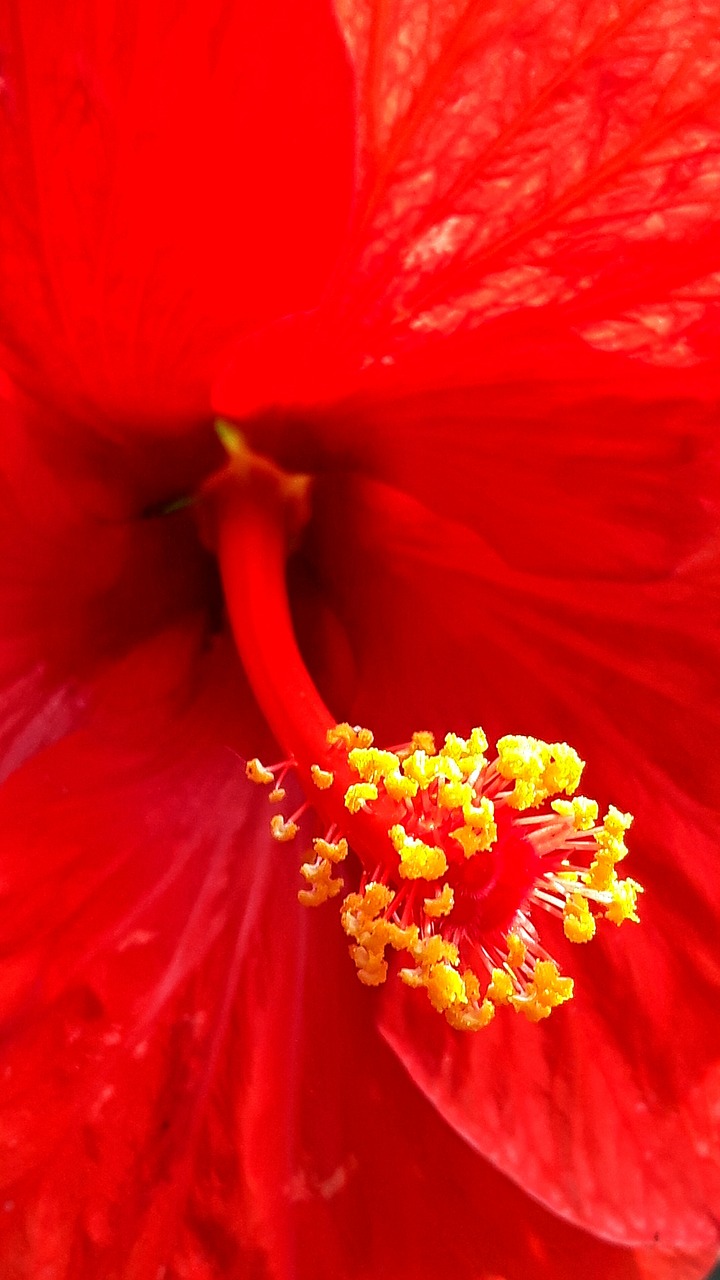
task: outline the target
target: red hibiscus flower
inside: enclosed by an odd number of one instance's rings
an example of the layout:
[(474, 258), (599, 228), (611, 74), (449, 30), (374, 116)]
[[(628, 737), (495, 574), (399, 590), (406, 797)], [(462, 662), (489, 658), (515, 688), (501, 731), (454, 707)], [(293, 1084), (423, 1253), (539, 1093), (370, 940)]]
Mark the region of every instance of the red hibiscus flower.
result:
[[(719, 1076), (716, 830), (717, 513), (718, 41), (714, 12), (691, 1), (423, 3), (414, 0), (225, 4), (9, 0), (0, 16), (2, 173), (0, 308), (3, 456), (1, 877), (0, 1252), (3, 1276), (70, 1280), (418, 1278), (699, 1277), (717, 1254)], [(377, 991), (358, 984), (334, 902), (313, 912), (298, 903), (300, 850), (270, 839), (268, 799), (245, 776), (244, 759), (279, 757), (251, 684), (278, 737), (295, 737), (303, 689), (276, 566), (257, 557), (280, 543), (279, 514), (225, 476), (212, 411), (239, 424), (251, 447), (290, 474), (314, 476), (303, 522), (296, 522), (288, 577), (293, 624), (315, 686), (336, 717), (371, 725), (381, 746), (409, 742), (414, 731), (532, 735), (578, 748), (599, 801), (633, 809), (632, 872), (645, 887), (641, 926), (601, 927), (592, 947), (571, 947), (549, 913), (538, 941), (574, 977), (576, 997), (536, 1026), (504, 1008), (481, 1031), (459, 1031), (394, 976)], [(347, 893), (361, 885), (361, 860), (343, 863)], [(206, 493), (202, 516), (176, 500)]]

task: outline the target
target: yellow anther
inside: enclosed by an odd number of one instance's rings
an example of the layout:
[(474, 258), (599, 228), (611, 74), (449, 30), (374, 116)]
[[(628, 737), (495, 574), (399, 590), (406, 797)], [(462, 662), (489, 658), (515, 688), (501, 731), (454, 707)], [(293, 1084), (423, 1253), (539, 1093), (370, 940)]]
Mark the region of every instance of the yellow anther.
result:
[(605, 913), (606, 917), (618, 926), (625, 920), (630, 920), (639, 924), (639, 918), (636, 912), (637, 899), (638, 893), (643, 892), (643, 887), (636, 881), (630, 878), (617, 882), (612, 891), (612, 901)]
[(407, 950), (412, 952), (417, 945), (419, 940), (419, 930), (417, 925), (410, 925), (404, 928), (389, 921), (387, 927), (387, 942), (396, 950)]
[(476, 831), (466, 825), (451, 833), (451, 838), (459, 843), (467, 859), (471, 858), (480, 852), (486, 851), (491, 847), (493, 836), (492, 831)]
[(474, 792), (469, 783), (457, 780), (441, 782), (438, 791), (438, 803), (441, 808), (452, 809), (461, 809), (465, 806), (471, 806), (475, 798)]
[(410, 747), (411, 751), (418, 750), (424, 751), (426, 754), (431, 755), (435, 753), (435, 742), (434, 735), (428, 731), (416, 731), (412, 736), (410, 743)]
[(508, 965), (513, 969), (519, 968), (524, 964), (527, 952), (527, 948), (525, 944), (519, 936), (511, 932), (507, 934), (506, 943), (507, 947)]
[(423, 749), (417, 749), (402, 761), (402, 770), (404, 775), (416, 782), (420, 790), (426, 790), (434, 780), (436, 776), (434, 763), (435, 757), (427, 755)]
[(399, 972), (399, 976), (404, 984), (413, 988), (418, 988), (424, 985), (425, 979), (425, 975), (423, 971), (419, 969), (402, 968)]
[(346, 722), (342, 722), (327, 731), (326, 738), (328, 745), (336, 745), (343, 746), (349, 751), (354, 748), (359, 747), (363, 748), (371, 746), (373, 741), (373, 736), (370, 730), (356, 726), (352, 726)]
[(306, 863), (301, 866), (301, 872), (311, 889), (298, 891), (298, 901), (305, 906), (313, 906), (320, 905), (329, 899), (337, 895), (343, 888), (342, 881), (332, 878), (332, 864), (326, 859), (322, 858), (314, 863)]
[(596, 930), (596, 924), (595, 919), (590, 910), (587, 899), (580, 894), (574, 894), (566, 900), (563, 910), (564, 932), (566, 937), (573, 943), (582, 943), (590, 941), (594, 937)]
[(385, 774), (384, 783), (385, 789), (390, 798), (394, 800), (412, 799), (417, 793), (419, 788), (417, 782), (408, 777), (404, 777), (399, 771)]
[(273, 782), (274, 776), (272, 772), (263, 766), (259, 759), (254, 758), (247, 761), (245, 771), (247, 779), (257, 784), (267, 785)]
[(341, 919), (345, 932), (357, 938), (359, 929), (364, 928), (368, 921), (374, 920), (392, 904), (395, 894), (385, 885), (379, 882), (369, 882), (362, 893), (353, 893), (347, 896), (342, 904)]
[(438, 846), (431, 846), (418, 839), (410, 837), (403, 826), (398, 824), (390, 828), (389, 835), (394, 848), (400, 857), (399, 874), (403, 879), (421, 879), (436, 880), (447, 871), (447, 862), (444, 852)]
[(467, 998), (464, 981), (457, 969), (446, 963), (439, 963), (433, 965), (426, 971), (424, 985), (431, 1003), (437, 1011), (444, 1011), (456, 1004), (467, 1005)]
[(487, 751), (488, 745), (488, 740), (484, 731), (481, 727), (477, 726), (472, 729), (468, 742), (468, 749), (470, 754), (477, 755), (482, 755)]
[(487, 739), (483, 731), (479, 727), (472, 730), (470, 738), (466, 740), (454, 734), (446, 734), (443, 750), (443, 754), (452, 757), (458, 766), (462, 775), (466, 777), (481, 770), (487, 761), (484, 754), (487, 747)]
[(276, 787), (269, 793), (269, 800), (272, 802), (278, 802), (283, 800), (286, 795), (285, 789), (281, 787)]
[(444, 744), (442, 749), (443, 753), (452, 757), (456, 762), (465, 757), (469, 754), (469, 744), (464, 738), (452, 733), (448, 733), (445, 737)]
[(320, 766), (313, 764), (310, 771), (313, 783), (319, 790), (326, 790), (330, 788), (334, 781), (334, 774), (330, 771), (323, 770)]
[(630, 827), (633, 821), (633, 815), (619, 811), (616, 807), (611, 805), (603, 821), (603, 828), (609, 835), (622, 838), (624, 834)]
[(598, 806), (596, 801), (582, 796), (577, 796), (570, 800), (559, 799), (552, 801), (551, 807), (559, 816), (572, 819), (575, 831), (589, 831), (595, 824), (598, 817)]
[(463, 810), (463, 816), (465, 820), (465, 824), (475, 830), (478, 835), (482, 835), (486, 841), (485, 848), (489, 848), (497, 837), (497, 827), (494, 820), (494, 804), (488, 797), (482, 797), (478, 805), (464, 805)]
[(492, 969), (492, 980), (486, 991), (486, 997), (496, 1004), (507, 1004), (514, 991), (514, 984), (512, 979), (506, 971), (498, 968)]
[(383, 780), (388, 773), (395, 773), (399, 771), (400, 765), (399, 758), (394, 753), (373, 748), (355, 748), (349, 752), (348, 761), (351, 768), (362, 780), (377, 784)]
[(319, 857), (323, 857), (336, 864), (344, 860), (348, 854), (348, 844), (346, 839), (342, 838), (335, 842), (330, 842), (320, 838), (315, 838), (313, 841), (313, 847), (316, 853)]
[(613, 865), (623, 860), (627, 855), (628, 851), (623, 838), (604, 828), (593, 834), (598, 847), (598, 854), (601, 859)]
[(356, 965), (359, 979), (364, 985), (375, 986), (381, 985), (387, 979), (388, 966), (384, 956), (370, 952), (362, 945), (350, 946), (350, 953)]
[(291, 841), (297, 835), (298, 827), (294, 822), (285, 820), (281, 815), (277, 814), (271, 818), (270, 826), (272, 835), (275, 840), (281, 843), (285, 843)]
[(449, 1024), (456, 1030), (469, 1031), (481, 1030), (491, 1022), (495, 1014), (495, 1007), (490, 1000), (486, 999), (479, 1005), (469, 1003), (465, 1005), (459, 1004), (451, 1005), (445, 1012), (445, 1016)]
[(578, 787), (584, 764), (575, 751), (565, 743), (555, 743), (549, 744), (537, 739), (515, 735), (508, 735), (497, 742), (498, 758), (497, 766), (501, 777), (515, 782), (514, 792), (508, 797), (508, 804), (517, 809), (524, 809), (538, 805), (550, 797), (561, 793), (572, 794)]
[(372, 783), (359, 783), (350, 785), (345, 793), (344, 802), (347, 809), (354, 814), (364, 807), (367, 802), (378, 799), (378, 790), (376, 785)]
[(423, 969), (438, 963), (448, 963), (455, 968), (459, 962), (459, 952), (456, 945), (447, 941), (439, 934), (420, 937), (412, 951), (413, 956)]
[(448, 883), (444, 883), (440, 894), (433, 898), (425, 898), (423, 905), (425, 914), (433, 918), (437, 918), (446, 916), (452, 911), (454, 904), (454, 895), (452, 887)]
[(531, 981), (522, 995), (513, 996), (511, 1002), (516, 1009), (521, 1012), (531, 1021), (538, 1021), (548, 1016), (553, 1009), (573, 997), (573, 980), (561, 976), (554, 961), (541, 960), (536, 963)]
[(613, 860), (603, 855), (603, 851), (600, 851), (599, 856), (592, 862), (588, 871), (582, 875), (582, 882), (589, 888), (601, 892), (610, 892), (617, 883), (617, 876), (615, 872)]

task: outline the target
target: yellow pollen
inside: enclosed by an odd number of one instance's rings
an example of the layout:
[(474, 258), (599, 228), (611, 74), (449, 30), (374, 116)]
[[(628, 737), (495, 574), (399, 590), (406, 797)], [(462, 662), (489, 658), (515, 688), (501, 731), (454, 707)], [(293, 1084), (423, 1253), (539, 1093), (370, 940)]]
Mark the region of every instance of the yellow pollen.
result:
[(459, 843), (464, 853), (466, 859), (470, 859), (478, 853), (490, 850), (496, 830), (494, 822), (492, 826), (495, 830), (493, 835), (492, 830), (476, 831), (467, 825), (450, 833), (451, 838)]
[(497, 768), (502, 778), (515, 783), (514, 789), (507, 802), (512, 808), (523, 809), (538, 806), (545, 800), (562, 792), (572, 794), (578, 786), (584, 765), (577, 753), (566, 743), (547, 743), (535, 738), (508, 734), (497, 742), (498, 757)]
[(276, 814), (271, 819), (270, 826), (272, 835), (275, 840), (281, 843), (285, 843), (294, 839), (297, 834), (298, 828), (294, 822), (290, 821), (286, 822), (282, 815)]
[(399, 875), (405, 879), (420, 879), (435, 880), (447, 872), (447, 862), (444, 852), (438, 846), (431, 846), (418, 839), (409, 836), (402, 825), (397, 824), (390, 828), (389, 835), (394, 848), (400, 857)]
[(497, 829), (494, 819), (494, 804), (488, 797), (482, 797), (478, 805), (463, 805), (463, 814), (466, 825), (472, 828), (487, 840), (485, 847), (489, 848), (497, 837)]
[(362, 780), (377, 783), (383, 780), (387, 773), (399, 771), (400, 760), (393, 752), (383, 751), (372, 747), (370, 748), (353, 748), (348, 755), (348, 762), (351, 768)]
[(398, 771), (386, 774), (384, 781), (385, 790), (392, 800), (412, 799), (416, 796), (419, 788), (417, 782), (408, 777), (405, 777)]
[(557, 967), (553, 961), (538, 960), (534, 969), (532, 979), (522, 995), (514, 995), (511, 999), (514, 1008), (525, 1015), (531, 1021), (536, 1022), (549, 1016), (553, 1009), (573, 997), (573, 980), (561, 976)]
[(392, 922), (388, 922), (388, 940), (394, 949), (399, 950), (407, 950), (412, 952), (418, 943), (419, 937), (419, 931), (418, 926), (413, 924), (404, 928)]
[(580, 894), (573, 894), (567, 900), (563, 908), (564, 934), (572, 943), (582, 943), (590, 941), (594, 937), (596, 930), (596, 924), (595, 919), (590, 910), (587, 899)]
[(434, 762), (435, 757), (427, 755), (424, 750), (418, 749), (402, 761), (402, 770), (404, 775), (414, 781), (421, 790), (427, 790), (435, 778)]
[(438, 790), (438, 803), (441, 808), (452, 809), (469, 807), (475, 799), (473, 790), (468, 782), (454, 781), (442, 781)]
[(338, 894), (343, 888), (342, 881), (332, 878), (332, 864), (326, 859), (322, 858), (314, 863), (306, 863), (301, 866), (301, 872), (310, 886), (310, 890), (299, 890), (298, 899), (303, 906), (317, 906)]
[(507, 963), (513, 969), (519, 968), (524, 964), (527, 952), (527, 948), (525, 944), (519, 936), (511, 932), (507, 936), (506, 941), (508, 958)]
[(617, 882), (612, 891), (612, 901), (605, 912), (605, 916), (618, 926), (625, 920), (630, 920), (639, 924), (639, 918), (636, 912), (637, 898), (638, 893), (643, 892), (643, 887), (636, 881), (630, 878)]
[(456, 1004), (467, 1004), (467, 999), (464, 982), (459, 972), (448, 964), (441, 963), (430, 966), (426, 974), (424, 984), (431, 1003), (436, 1010), (443, 1011)]
[(492, 1020), (495, 1014), (495, 1007), (489, 999), (484, 999), (480, 1005), (469, 1004), (465, 1005), (459, 1004), (451, 1005), (445, 1012), (445, 1016), (448, 1022), (454, 1029), (464, 1031), (475, 1031), (485, 1028)]
[(446, 916), (452, 911), (454, 904), (454, 893), (452, 887), (446, 882), (442, 888), (440, 894), (433, 898), (425, 898), (423, 904), (423, 908), (426, 915), (432, 918), (438, 918)]
[(248, 779), (256, 784), (267, 785), (273, 782), (274, 776), (272, 772), (264, 767), (258, 758), (254, 758), (247, 761), (245, 772)]
[(598, 818), (598, 805), (596, 801), (582, 796), (575, 796), (572, 800), (556, 799), (551, 804), (551, 808), (560, 816), (572, 819), (575, 831), (586, 831), (591, 830)]
[(276, 787), (269, 793), (269, 800), (272, 802), (278, 802), (283, 800), (286, 795), (285, 789), (281, 787)]
[(621, 838), (630, 827), (633, 821), (632, 815), (628, 813), (623, 813), (614, 806), (611, 805), (603, 821), (604, 830), (610, 835)]
[(514, 990), (514, 986), (511, 976), (504, 970), (497, 968), (492, 970), (492, 979), (485, 996), (496, 1004), (505, 1004), (509, 1002)]
[(370, 730), (342, 722), (327, 731), (326, 740), (329, 746), (338, 745), (344, 747), (349, 751), (357, 747), (365, 748), (371, 746), (373, 741), (373, 736)]
[(329, 861), (336, 864), (344, 860), (348, 854), (348, 842), (344, 837), (335, 842), (330, 842), (320, 838), (313, 839), (313, 847), (317, 855), (325, 858)]
[(610, 892), (617, 882), (617, 877), (612, 859), (603, 856), (602, 851), (599, 856), (591, 863), (589, 871), (583, 874), (582, 879), (584, 885), (593, 890), (601, 892)]
[(344, 932), (357, 943), (349, 948), (357, 969), (359, 978), (365, 985), (376, 986), (384, 982), (387, 976), (388, 967), (385, 957), (386, 946), (391, 945), (395, 950), (404, 949), (412, 950), (418, 942), (419, 934), (417, 926), (413, 925), (402, 928), (382, 915), (390, 908), (395, 895), (388, 887), (378, 882), (370, 882), (362, 893), (348, 895), (342, 904), (341, 919)]
[(376, 785), (372, 783), (359, 783), (350, 785), (345, 793), (344, 800), (346, 808), (352, 813), (356, 813), (365, 806), (367, 801), (376, 800), (378, 797), (378, 790)]
[[(583, 944), (595, 937), (598, 919), (638, 921), (637, 906), (642, 887), (635, 879), (619, 880), (616, 867), (627, 855), (625, 836), (633, 817), (611, 806), (600, 823), (596, 801), (576, 793), (584, 765), (571, 746), (510, 734), (497, 742), (497, 756), (488, 760), (486, 735), (477, 727), (465, 738), (449, 732), (438, 750), (432, 733), (420, 732), (394, 751), (375, 748), (371, 731), (342, 722), (328, 731), (329, 761), (346, 758), (351, 777), (316, 764), (309, 767), (313, 785), (325, 792), (343, 777), (345, 809), (354, 815), (366, 808), (367, 814), (357, 826), (357, 840), (369, 842), (356, 850), (366, 870), (387, 878), (364, 883), (361, 891), (343, 897), (340, 916), (360, 982), (375, 988), (387, 980), (393, 952), (406, 952), (406, 965), (394, 963), (404, 985), (425, 990), (429, 1003), (457, 1030), (476, 1031), (490, 1024), (499, 1006), (507, 1006), (536, 1023), (573, 997), (573, 978), (564, 977), (541, 943), (535, 914), (541, 910), (562, 918), (564, 935), (572, 943)], [(475, 922), (456, 906), (455, 896), (478, 881), (486, 886), (478, 896), (495, 895), (501, 910), (514, 885), (512, 860), (502, 844), (494, 861), (466, 870), (458, 853), (445, 854), (448, 835), (469, 859), (481, 854), (492, 857), (502, 806), (501, 842), (508, 826), (527, 846), (528, 886), (517, 876), (524, 897), (515, 907), (516, 932), (499, 935), (493, 925), (484, 936), (484, 911)], [(297, 895), (302, 905), (315, 906), (344, 892), (343, 880), (332, 873), (350, 852), (341, 817), (335, 816), (326, 839), (313, 838), (314, 857), (300, 868), (306, 884)], [(273, 779), (293, 762), (267, 769), (255, 758), (245, 766), (249, 780), (274, 787), (270, 798), (281, 799), (286, 792)], [(297, 836), (298, 824), (277, 814), (270, 820), (273, 838), (285, 843)], [(478, 975), (466, 962), (474, 956), (480, 962)], [(510, 810), (541, 810), (525, 817)], [(473, 892), (467, 893), (467, 909), (471, 912)], [(452, 884), (445, 879), (452, 861)]]
[(446, 734), (443, 750), (443, 754), (450, 757), (454, 760), (463, 776), (467, 777), (480, 772), (487, 762), (484, 754), (488, 745), (486, 736), (481, 728), (477, 727), (472, 730), (469, 740), (464, 739), (454, 734)]

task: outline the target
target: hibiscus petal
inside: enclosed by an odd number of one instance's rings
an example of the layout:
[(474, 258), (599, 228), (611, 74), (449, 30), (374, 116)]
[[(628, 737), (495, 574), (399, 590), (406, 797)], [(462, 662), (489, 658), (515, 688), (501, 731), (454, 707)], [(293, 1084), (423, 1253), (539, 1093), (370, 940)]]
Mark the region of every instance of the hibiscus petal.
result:
[(720, 880), (714, 870), (716, 780), (711, 766), (718, 737), (717, 703), (707, 692), (717, 673), (720, 623), (705, 564), (645, 583), (560, 579), (513, 568), (478, 534), (436, 517), (410, 499), (380, 485), (350, 481), (319, 486), (315, 533), (308, 552), (355, 650), (359, 683), (351, 702), (342, 704), (343, 690), (323, 690), (337, 713), (374, 725), (383, 741), (403, 741), (416, 727), (464, 732), (481, 722), (492, 736), (519, 731), (572, 741), (588, 761), (588, 786), (600, 799), (637, 812), (631, 847), (638, 878), (646, 885), (642, 925), (600, 936), (591, 955), (569, 947), (548, 922), (549, 947), (577, 978), (578, 999), (539, 1029), (502, 1016), (476, 1038), (458, 1036), (416, 998), (389, 984), (382, 1028), (415, 1080), (465, 1138), (542, 1202), (613, 1240), (660, 1241), (667, 1247), (711, 1249), (715, 1237), (714, 1212), (720, 1181), (716, 1158), (720, 1044), (714, 1015), (720, 982), (715, 943), (720, 905)]
[[(392, 399), (431, 390), (494, 387), (489, 410), (513, 414), (523, 402), (521, 382), (531, 381), (546, 405), (553, 401), (537, 384), (562, 383), (561, 404), (578, 403), (590, 393), (646, 399), (717, 396), (720, 259), (717, 202), (714, 197), (720, 118), (717, 84), (720, 50), (715, 14), (687, 0), (627, 0), (618, 6), (527, 0), (523, 4), (395, 0), (382, 4), (337, 2), (354, 63), (359, 102), (361, 165), (355, 220), (329, 293), (315, 317), (301, 317), (242, 342), (215, 385), (215, 405), (226, 415), (245, 419), (272, 405), (303, 410), (288, 422), (264, 420), (249, 431), (261, 447), (287, 452), (293, 434), (333, 450), (337, 425), (332, 414), (306, 426), (307, 411), (370, 389)], [(483, 397), (464, 392), (463, 422), (483, 417)]]
[(381, 5), (336, 0), (353, 58), (360, 96), (363, 173), (351, 291), (353, 312), (366, 320), (371, 306), (376, 337), (379, 318), (403, 331), (449, 331), (518, 309), (553, 304), (571, 314), (590, 345), (627, 350), (659, 363), (695, 363), (702, 353), (708, 317), (717, 325), (718, 278), (717, 209), (712, 192), (717, 160), (719, 111), (717, 81), (720, 46), (714, 15), (688, 0), (628, 0), (615, 7), (564, 0), (559, 4), (460, 1), (450, 5), (400, 0)]
[[(263, 916), (262, 961), (254, 972), (259, 996), (245, 995), (252, 1019), (241, 1009), (243, 1057), (247, 1073), (240, 1114), (239, 1144), (256, 1211), (257, 1238), (268, 1243), (271, 1274), (325, 1280), (339, 1275), (355, 1280), (384, 1275), (410, 1280), (450, 1275), (459, 1279), (570, 1280), (581, 1262), (584, 1274), (612, 1279), (641, 1277), (640, 1263), (629, 1253), (585, 1234), (543, 1210), (485, 1162), (445, 1124), (419, 1092), (409, 1089), (401, 1068), (376, 1035), (372, 1024), (375, 996), (359, 987), (348, 966), (345, 943), (331, 914), (318, 912), (309, 920), (292, 904), (298, 878), (289, 863)], [(270, 990), (274, 996), (263, 1005), (260, 992)]]
[[(11, 777), (2, 791), (2, 886), (0, 926), (4, 964), (2, 989), (5, 1085), (0, 1120), (0, 1171), (5, 1199), (3, 1259), (14, 1275), (32, 1277), (51, 1264), (55, 1275), (150, 1277), (177, 1251), (189, 1276), (216, 1275), (223, 1258), (238, 1266), (245, 1210), (243, 1182), (230, 1175), (220, 1201), (214, 1179), (238, 1159), (217, 1118), (210, 1132), (206, 1115), (218, 1078), (234, 1001), (268, 884), (270, 847), (265, 800), (244, 780), (237, 754), (238, 726), (252, 732), (253, 714), (230, 652), (224, 645), (200, 659), (192, 635), (179, 627), (144, 643), (93, 686), (85, 727), (38, 754)], [(202, 1218), (182, 1224), (197, 1169)], [(213, 1240), (204, 1248), (205, 1217)], [(202, 1163), (211, 1143), (214, 1165)]]
[(257, 6), (200, 5), (63, 2), (49, 10), (41, 3), (9, 3), (0, 18), (3, 77), (0, 135), (3, 158), (0, 176), (0, 337), (19, 381), (59, 408), (118, 434), (149, 425), (175, 432), (207, 417), (209, 372), (225, 339), (262, 320), (316, 302), (345, 227), (353, 158), (350, 86), (347, 58), (325, 0)]

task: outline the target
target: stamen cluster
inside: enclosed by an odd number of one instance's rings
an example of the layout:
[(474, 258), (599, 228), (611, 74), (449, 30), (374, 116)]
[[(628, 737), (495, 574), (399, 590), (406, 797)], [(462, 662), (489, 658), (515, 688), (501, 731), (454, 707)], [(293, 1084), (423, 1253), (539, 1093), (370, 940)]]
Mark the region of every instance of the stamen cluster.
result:
[[(627, 853), (624, 837), (633, 819), (611, 806), (600, 824), (597, 802), (575, 794), (585, 765), (570, 746), (523, 736), (501, 737), (491, 760), (484, 732), (475, 727), (467, 739), (450, 733), (438, 751), (431, 733), (419, 733), (397, 750), (378, 750), (368, 729), (340, 723), (329, 730), (312, 763), (287, 761), (268, 770), (255, 759), (246, 766), (250, 780), (273, 786), (272, 798), (284, 796), (280, 782), (293, 765), (316, 798), (314, 808), (330, 821), (324, 836), (313, 840), (313, 856), (300, 867), (307, 886), (298, 893), (301, 903), (313, 907), (345, 892), (345, 881), (337, 871), (352, 849), (362, 864), (359, 888), (342, 897), (341, 921), (360, 980), (370, 987), (386, 981), (393, 954), (404, 953), (405, 961), (396, 966), (400, 980), (412, 988), (424, 988), (432, 1006), (456, 1029), (477, 1030), (489, 1024), (498, 1006), (507, 1005), (536, 1023), (573, 996), (573, 979), (563, 976), (538, 935), (538, 910), (560, 918), (567, 940), (584, 944), (594, 937), (598, 918), (638, 921), (636, 906), (641, 886), (632, 879), (619, 880), (616, 869)], [(286, 820), (277, 813), (270, 822), (274, 837), (282, 842), (295, 838), (305, 806)]]

